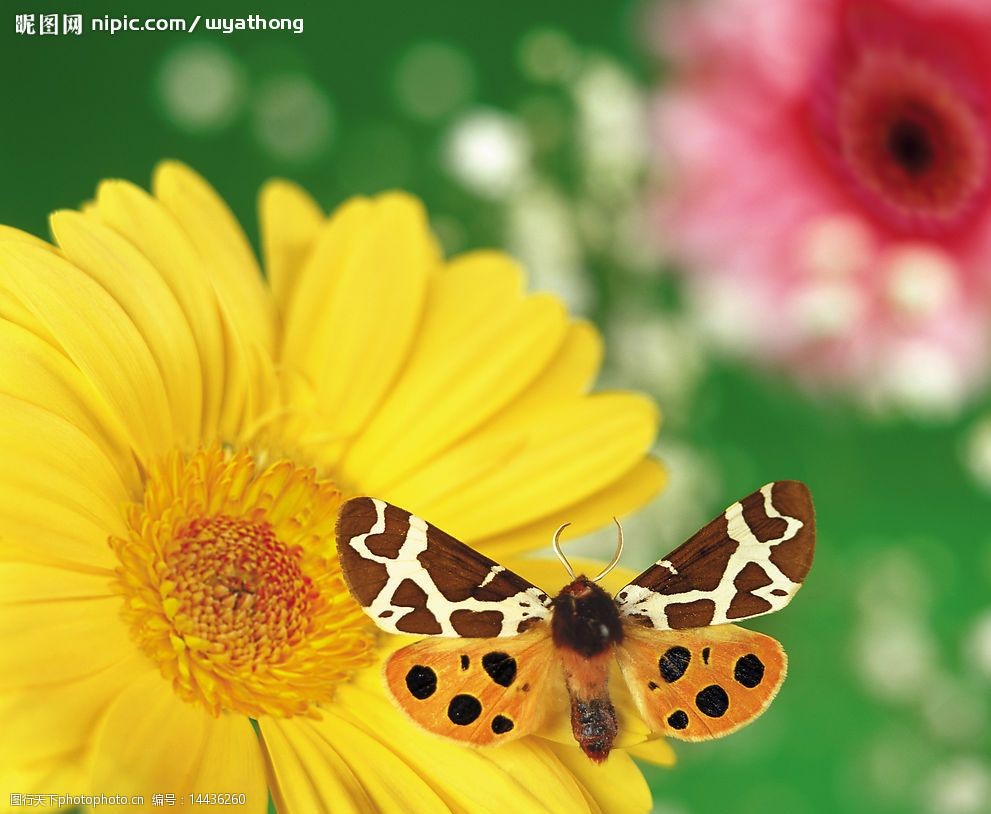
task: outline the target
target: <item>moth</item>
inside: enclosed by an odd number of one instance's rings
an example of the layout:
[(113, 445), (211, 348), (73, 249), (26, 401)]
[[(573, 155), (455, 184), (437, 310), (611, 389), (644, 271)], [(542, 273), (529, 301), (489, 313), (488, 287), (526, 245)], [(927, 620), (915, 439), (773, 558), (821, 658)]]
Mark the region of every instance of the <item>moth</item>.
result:
[(337, 527), (337, 546), (344, 577), (353, 596), (383, 631), (432, 637), (397, 650), (386, 663), (385, 681), (398, 706), (416, 723), (438, 735), (477, 746), (499, 744), (535, 732), (568, 698), (572, 733), (584, 753), (596, 764), (606, 759), (618, 734), (618, 717), (609, 692), (610, 673), (618, 667), (641, 716), (653, 733), (691, 741), (721, 737), (756, 719), (774, 698), (786, 675), (786, 655), (776, 639), (730, 624), (782, 609), (799, 590), (812, 564), (815, 539), (813, 503), (806, 485), (796, 481), (776, 481), (733, 504), (665, 558), (648, 568), (613, 597), (596, 583), (618, 562), (622, 549), (622, 527), (615, 558), (597, 577), (576, 576), (560, 548), (561, 526), (552, 541), (572, 580), (554, 597), (412, 513), (372, 497), (358, 497), (343, 504)]

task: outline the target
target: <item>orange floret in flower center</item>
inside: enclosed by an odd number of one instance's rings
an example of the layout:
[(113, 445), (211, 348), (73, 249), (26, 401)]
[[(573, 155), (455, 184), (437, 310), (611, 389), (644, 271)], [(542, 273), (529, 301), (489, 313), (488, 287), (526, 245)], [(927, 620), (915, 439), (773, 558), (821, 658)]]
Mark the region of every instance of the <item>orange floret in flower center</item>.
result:
[(175, 617), (183, 619), (189, 636), (211, 643), (215, 651), (224, 651), (231, 664), (239, 666), (285, 658), (293, 644), (299, 644), (309, 611), (321, 600), (301, 568), (301, 551), (289, 549), (277, 539), (270, 524), (223, 516), (211, 518), (197, 518), (175, 536), (178, 548), (166, 554), (164, 580), (174, 582), (175, 586), (166, 602)]
[(282, 459), (260, 469), (247, 451), (231, 454), (216, 448), (188, 455), (175, 454), (149, 473), (143, 502), (128, 509), (129, 537), (110, 540), (119, 559), (118, 580), (124, 599), (123, 614), (137, 643), (156, 663), (183, 699), (203, 703), (214, 715), (227, 709), (256, 716), (316, 714), (315, 706), (332, 698), (335, 685), (371, 661), (375, 634), (358, 606), (350, 599), (335, 554), (334, 527), (341, 496), (331, 481), (321, 480), (315, 471)]

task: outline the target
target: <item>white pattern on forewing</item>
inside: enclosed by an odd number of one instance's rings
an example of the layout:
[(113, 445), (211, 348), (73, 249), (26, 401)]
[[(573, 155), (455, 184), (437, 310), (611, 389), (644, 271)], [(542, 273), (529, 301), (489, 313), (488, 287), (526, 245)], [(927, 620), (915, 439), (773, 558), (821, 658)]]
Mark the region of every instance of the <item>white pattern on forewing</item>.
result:
[[(368, 536), (381, 533), (385, 530), (385, 502), (372, 498), (376, 513), (376, 521), (368, 532), (353, 537), (347, 542), (361, 557), (385, 565), (389, 580), (369, 606), (363, 608), (379, 627), (389, 632), (410, 635), (396, 628), (397, 622), (416, 609), (393, 605), (391, 599), (399, 585), (406, 579), (410, 579), (425, 592), (427, 609), (433, 614), (441, 628), (440, 637), (459, 637), (450, 620), (451, 614), (458, 610), (483, 611), (500, 611), (503, 615), (502, 627), (498, 636), (516, 636), (521, 622), (548, 617), (549, 611), (549, 600), (543, 592), (533, 587), (502, 600), (484, 601), (469, 597), (461, 601), (450, 601), (440, 592), (418, 558), (427, 547), (427, 522), (414, 515), (409, 515), (409, 530), (395, 558), (379, 556), (371, 552), (366, 545)], [(491, 568), (479, 587), (487, 585), (504, 567), (497, 565)], [(387, 610), (393, 612), (389, 618), (381, 618), (380, 614)]]
[[(640, 585), (629, 584), (619, 591), (617, 601), (623, 615), (647, 616), (656, 629), (670, 629), (666, 612), (668, 605), (692, 602), (701, 599), (711, 599), (716, 606), (711, 625), (734, 623), (741, 620), (727, 618), (729, 607), (737, 593), (734, 581), (747, 564), (753, 562), (761, 566), (771, 581), (768, 585), (749, 591), (754, 595), (766, 600), (772, 607), (756, 616), (777, 611), (788, 604), (801, 585), (788, 578), (770, 559), (773, 547), (793, 538), (804, 525), (802, 520), (780, 514), (772, 503), (772, 483), (761, 488), (767, 518), (780, 518), (786, 522), (786, 528), (781, 537), (762, 543), (755, 538), (743, 515), (742, 503), (737, 501), (724, 512), (727, 522), (728, 536), (739, 543), (729, 560), (718, 585), (711, 591), (694, 590), (677, 594), (666, 595)], [(669, 562), (663, 560), (658, 563), (676, 573)], [(775, 590), (784, 590), (787, 594), (780, 596), (771, 594)]]
[(485, 587), (500, 573), (506, 570), (502, 565), (493, 565), (488, 573), (478, 587)]

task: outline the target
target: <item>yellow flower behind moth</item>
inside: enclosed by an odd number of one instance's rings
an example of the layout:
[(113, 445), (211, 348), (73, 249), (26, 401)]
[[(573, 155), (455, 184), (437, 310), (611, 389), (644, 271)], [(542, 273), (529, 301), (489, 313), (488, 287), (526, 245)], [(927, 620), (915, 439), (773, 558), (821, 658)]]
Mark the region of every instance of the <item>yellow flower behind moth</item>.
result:
[(0, 708), (7, 736), (0, 748), (0, 785), (27, 793), (107, 794), (200, 793), (245, 794), (245, 811), (264, 812), (270, 794), (280, 811), (429, 812), (456, 810), (647, 811), (647, 785), (624, 751), (595, 773), (575, 759), (575, 748), (531, 737), (489, 755), (434, 740), (402, 719), (378, 683), (380, 663), (395, 643), (379, 636), (344, 588), (332, 537), (337, 508), (350, 495), (373, 492), (430, 516), (493, 557), (511, 557), (541, 547), (562, 514), (589, 530), (642, 505), (664, 485), (664, 469), (647, 455), (659, 422), (655, 406), (639, 394), (588, 392), (601, 362), (600, 339), (590, 324), (570, 319), (555, 297), (526, 294), (519, 266), (498, 251), (443, 258), (419, 201), (401, 192), (351, 200), (327, 216), (300, 188), (279, 180), (265, 185), (260, 200), (263, 263), (259, 264), (237, 220), (210, 186), (182, 164), (167, 162), (156, 170), (150, 194), (126, 181), (105, 181), (85, 209), (52, 215), (53, 245), (14, 229), (0, 229)]

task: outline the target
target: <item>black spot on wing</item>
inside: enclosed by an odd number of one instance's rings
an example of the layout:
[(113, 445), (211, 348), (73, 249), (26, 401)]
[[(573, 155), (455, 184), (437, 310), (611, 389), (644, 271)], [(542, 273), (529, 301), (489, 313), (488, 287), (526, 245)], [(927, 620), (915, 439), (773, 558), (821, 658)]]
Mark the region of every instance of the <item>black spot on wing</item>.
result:
[(431, 668), (420, 665), (415, 665), (408, 672), (406, 676), (406, 685), (411, 695), (418, 700), (423, 700), (433, 695), (437, 687), (437, 675)]
[(734, 677), (736, 681), (745, 687), (749, 688), (753, 688), (759, 685), (763, 680), (765, 669), (763, 662), (754, 654), (748, 654), (738, 659), (735, 666), (734, 673)]
[(709, 685), (698, 693), (695, 700), (697, 708), (708, 717), (717, 718), (725, 714), (729, 706), (729, 698), (725, 690), (718, 685)]
[(705, 647), (702, 651), (702, 655), (703, 663), (708, 665), (711, 652), (711, 647)]
[(498, 651), (494, 651), (483, 655), (482, 664), (485, 671), (494, 682), (504, 687), (509, 687), (516, 678), (517, 666), (515, 659), (506, 653)]
[(514, 728), (514, 722), (510, 719), (501, 715), (496, 715), (491, 722), (491, 729), (496, 734), (503, 734), (510, 731)]
[(468, 655), (462, 654), (460, 657), (460, 662), (461, 670), (468, 670), (470, 663), (470, 659)]
[(691, 660), (691, 652), (682, 646), (675, 646), (667, 650), (660, 658), (658, 663), (661, 676), (666, 683), (673, 683), (682, 677), (687, 669)]
[(673, 729), (682, 730), (686, 728), (689, 723), (689, 719), (686, 713), (682, 710), (677, 710), (668, 717), (667, 722)]
[(450, 702), (448, 708), (448, 717), (452, 723), (462, 726), (466, 726), (474, 722), (481, 714), (482, 710), (482, 706), (479, 700), (473, 696), (465, 694), (460, 694), (453, 697)]

